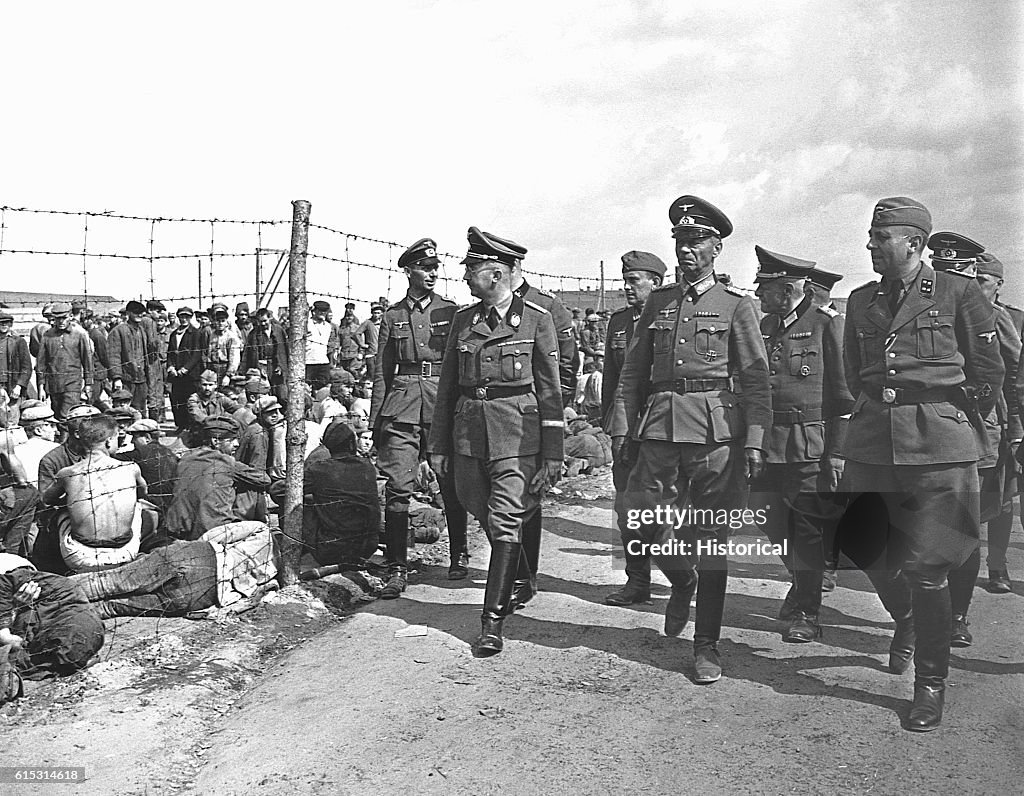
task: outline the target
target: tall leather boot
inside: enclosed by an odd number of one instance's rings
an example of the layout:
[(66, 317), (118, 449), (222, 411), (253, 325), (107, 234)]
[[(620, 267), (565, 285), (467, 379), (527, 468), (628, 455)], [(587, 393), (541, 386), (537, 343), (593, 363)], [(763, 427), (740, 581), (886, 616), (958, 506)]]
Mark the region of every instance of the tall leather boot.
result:
[(513, 610), (521, 610), (538, 592), (537, 583), (542, 527), (542, 520), (541, 511), (539, 507), (530, 518), (523, 524), (522, 535), (521, 554), (513, 589)]
[(721, 663), (718, 649), (728, 576), (728, 564), (725, 556), (704, 556), (700, 563), (698, 578), (694, 642), (695, 676), (694, 681), (698, 684), (708, 684), (718, 681), (721, 676)]
[(396, 599), (406, 588), (407, 584), (408, 566), (407, 562), (408, 546), (409, 516), (407, 512), (385, 511), (385, 522), (386, 560), (388, 567), (388, 580), (379, 595), (383, 599)]
[(944, 704), (945, 681), (948, 674), (951, 615), (950, 593), (947, 586), (940, 589), (927, 589), (915, 588), (913, 592), (913, 611), (917, 637), (917, 647), (915, 655), (915, 681), (913, 705), (908, 720), (908, 729), (917, 732), (927, 732), (938, 728), (941, 722)]
[(869, 569), (865, 571), (883, 605), (897, 625), (890, 644), (888, 665), (891, 672), (902, 675), (908, 668), (915, 655), (916, 637), (910, 588), (900, 571)]
[(819, 620), (823, 580), (823, 570), (798, 570), (793, 573), (797, 610), (783, 633), (783, 640), (790, 643), (805, 643), (817, 640), (823, 635)]
[(980, 548), (977, 548), (962, 566), (950, 571), (948, 575), (948, 586), (950, 597), (952, 616), (952, 629), (950, 642), (951, 646), (961, 648), (972, 646), (973, 638), (968, 628), (967, 616), (980, 568)]
[(473, 646), (474, 657), (487, 657), (500, 653), (503, 649), (502, 626), (504, 618), (512, 613), (513, 607), (512, 597), (513, 585), (522, 554), (522, 544), (506, 542), (492, 542), (491, 558), (485, 590), (484, 606), (481, 618), (481, 632)]
[(449, 540), (450, 560), (448, 575), (448, 580), (456, 580), (465, 579), (468, 575), (469, 560), (467, 535), (468, 519), (467, 511), (460, 502), (454, 489), (453, 476), (450, 474), (441, 485), (441, 492), (444, 504), (444, 511)]

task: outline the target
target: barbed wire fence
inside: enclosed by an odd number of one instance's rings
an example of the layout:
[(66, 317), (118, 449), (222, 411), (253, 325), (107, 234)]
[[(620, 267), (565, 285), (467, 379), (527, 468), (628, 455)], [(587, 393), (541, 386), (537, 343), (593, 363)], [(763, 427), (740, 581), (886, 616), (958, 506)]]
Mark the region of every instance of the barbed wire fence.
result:
[[(294, 219), (256, 219), (161, 217), (102, 211), (65, 210), (4, 206), (0, 208), (0, 274), (35, 274), (40, 288), (30, 293), (61, 298), (81, 298), (88, 305), (116, 311), (127, 299), (160, 299), (171, 313), (181, 304), (202, 310), (215, 302), (246, 301), (253, 313), (257, 308), (301, 304), (304, 313), (314, 299), (352, 302), (361, 313), (381, 297), (390, 304), (404, 297), (406, 282), (396, 262), (408, 243), (357, 234), (328, 225), (309, 222), (303, 254), (304, 295), (290, 295), (287, 281), (294, 252)], [(543, 289), (592, 295), (596, 306), (603, 306), (603, 280), (599, 276), (546, 273), (525, 268), (524, 273), (530, 283)], [(471, 300), (463, 280), (462, 254), (440, 252), (439, 292), (461, 303)], [(0, 299), (10, 313), (38, 322), (40, 296), (10, 290), (0, 292)], [(301, 525), (276, 529), (297, 556), (309, 551), (302, 538)], [(301, 520), (303, 502), (301, 491), (281, 508), (282, 526), (289, 509)], [(116, 635), (118, 623), (131, 620), (123, 617), (115, 621), (111, 632)]]

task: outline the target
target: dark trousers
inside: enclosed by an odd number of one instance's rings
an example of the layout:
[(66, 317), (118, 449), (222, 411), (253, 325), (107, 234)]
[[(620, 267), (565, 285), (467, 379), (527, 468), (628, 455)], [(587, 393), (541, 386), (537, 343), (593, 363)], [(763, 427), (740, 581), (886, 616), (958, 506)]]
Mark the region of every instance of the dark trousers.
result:
[(171, 378), (170, 397), (173, 417), (176, 426), (179, 430), (188, 428), (192, 422), (187, 410), (187, 401), (190, 395), (198, 390), (198, 380), (189, 376)]
[(642, 538), (638, 531), (631, 528), (627, 518), (627, 510), (625, 499), (629, 476), (632, 468), (615, 461), (612, 470), (613, 483), (615, 491), (614, 510), (625, 559), (625, 570), (629, 583), (642, 588), (649, 588), (651, 581), (651, 561), (648, 553), (639, 551)]

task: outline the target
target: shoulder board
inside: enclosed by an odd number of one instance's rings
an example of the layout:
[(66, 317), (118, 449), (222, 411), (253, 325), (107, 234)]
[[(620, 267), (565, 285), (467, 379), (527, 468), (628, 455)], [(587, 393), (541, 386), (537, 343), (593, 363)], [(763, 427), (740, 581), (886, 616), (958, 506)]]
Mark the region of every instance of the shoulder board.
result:
[(815, 309), (820, 312), (832, 318), (840, 316), (842, 314), (837, 310), (827, 306), (820, 306)]
[(725, 285), (724, 288), (725, 292), (729, 293), (733, 295), (741, 297), (750, 296), (748, 292), (736, 286), (732, 285)]
[(549, 314), (548, 310), (541, 306), (533, 302), (523, 298), (524, 305), (528, 306), (540, 312), (545, 314)]
[(877, 290), (880, 283), (879, 281), (872, 281), (854, 289), (850, 294), (866, 290)]
[(999, 301), (1001, 302), (996, 302), (996, 305), (1005, 308), (1006, 310), (1020, 312), (1024, 312), (1022, 309), (1015, 306), (1011, 304), (1006, 303)]
[(447, 305), (458, 306), (456, 302), (446, 296), (443, 296), (435, 293), (434, 296), (442, 302)]
[(966, 272), (960, 271), (953, 269), (948, 270), (935, 272), (938, 273), (943, 273), (951, 275), (956, 275), (965, 278), (972, 279), (976, 278), (971, 274)]
[(534, 291), (539, 294), (552, 299), (557, 298), (554, 294), (546, 290), (533, 285), (531, 285), (531, 291)]
[(459, 305), (457, 308), (457, 313), (461, 313), (473, 309), (478, 306), (479, 302), (474, 302), (476, 303), (472, 303), (464, 305)]

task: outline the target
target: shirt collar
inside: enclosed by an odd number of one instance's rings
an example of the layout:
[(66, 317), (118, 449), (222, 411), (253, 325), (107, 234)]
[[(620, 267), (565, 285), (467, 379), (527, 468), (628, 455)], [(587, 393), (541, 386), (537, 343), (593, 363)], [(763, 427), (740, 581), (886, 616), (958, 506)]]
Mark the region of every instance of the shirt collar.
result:
[(415, 300), (411, 295), (407, 294), (406, 297), (406, 302), (410, 311), (420, 312), (422, 313), (430, 304), (432, 300), (432, 294), (428, 293), (427, 295)]
[(500, 318), (505, 318), (512, 303), (515, 293), (509, 293), (501, 302), (491, 305), (485, 302), (484, 306), (485, 314), (489, 314), (491, 307), (497, 310)]

